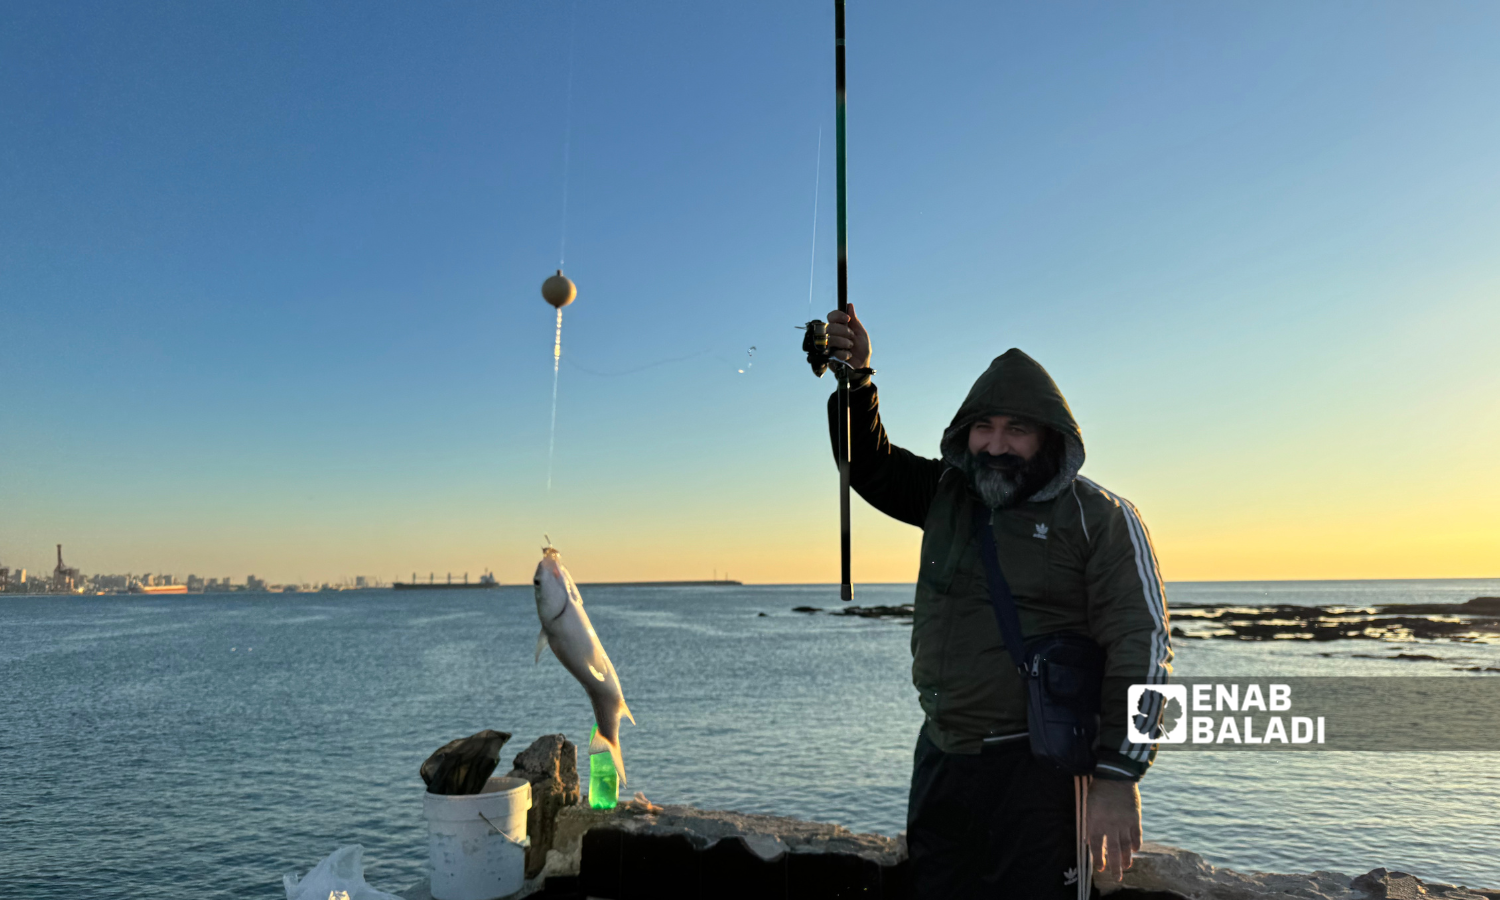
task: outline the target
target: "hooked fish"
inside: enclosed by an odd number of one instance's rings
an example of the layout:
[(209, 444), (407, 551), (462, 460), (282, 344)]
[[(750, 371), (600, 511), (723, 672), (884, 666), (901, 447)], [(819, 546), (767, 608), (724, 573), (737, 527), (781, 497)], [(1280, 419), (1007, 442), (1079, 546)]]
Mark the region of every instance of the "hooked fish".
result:
[(543, 652), (550, 648), (561, 663), (583, 686), (591, 701), (598, 729), (590, 742), (589, 753), (609, 752), (622, 786), (627, 782), (619, 742), (619, 724), (622, 716), (635, 721), (625, 702), (617, 674), (598, 637), (585, 610), (576, 584), (560, 560), (560, 552), (549, 545), (544, 550), (534, 578), (535, 597), (541, 628), (536, 647), (535, 661), (539, 662)]

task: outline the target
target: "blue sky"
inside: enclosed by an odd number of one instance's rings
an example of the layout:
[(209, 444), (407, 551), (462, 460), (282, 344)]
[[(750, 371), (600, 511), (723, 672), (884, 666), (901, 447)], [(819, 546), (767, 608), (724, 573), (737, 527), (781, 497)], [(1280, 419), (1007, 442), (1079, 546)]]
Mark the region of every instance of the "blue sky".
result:
[[(87, 571), (169, 571), (293, 580), (495, 569), (506, 582), (525, 578), (548, 531), (581, 578), (736, 577), (770, 582), (836, 579), (836, 489), (823, 432), (822, 383), (801, 367), (794, 326), (807, 316), (815, 175), (822, 171), (812, 305), (819, 314), (834, 305), (831, 4), (552, 3), (460, 4), (51, 4), (0, 9), (0, 314), (0, 563), (48, 568), (54, 542)], [(1019, 345), (1050, 368), (1083, 423), (1091, 475), (1140, 504), (1171, 578), (1494, 576), (1500, 383), (1493, 346), (1500, 329), (1500, 100), (1499, 10), (1490, 3), (853, 4), (849, 12), (851, 296), (872, 329), (887, 422), (898, 442), (930, 455), (955, 406), (991, 357)], [(569, 138), (566, 268), (581, 292), (565, 315), (554, 489), (546, 489), (552, 322), (537, 286), (559, 263), (565, 140)], [(857, 579), (909, 580), (917, 532), (857, 510)]]

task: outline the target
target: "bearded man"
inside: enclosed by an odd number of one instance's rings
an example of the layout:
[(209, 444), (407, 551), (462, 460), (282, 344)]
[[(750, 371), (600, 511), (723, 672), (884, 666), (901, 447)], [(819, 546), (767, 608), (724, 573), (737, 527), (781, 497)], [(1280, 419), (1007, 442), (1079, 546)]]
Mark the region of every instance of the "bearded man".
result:
[[(975, 524), (987, 514), (1004, 580), (1008, 583), (1025, 637), (1068, 631), (1091, 637), (1104, 651), (1104, 692), (1095, 770), (1088, 786), (1087, 837), (1096, 866), (1117, 878), (1141, 844), (1138, 781), (1154, 760), (1155, 746), (1128, 742), (1126, 694), (1130, 683), (1164, 683), (1171, 671), (1167, 608), (1150, 538), (1133, 504), (1078, 474), (1085, 458), (1081, 432), (1060, 390), (1043, 368), (1019, 349), (998, 356), (974, 384), (940, 441), (941, 460), (925, 459), (890, 443), (879, 418), (877, 390), (866, 375), (851, 380), (851, 484), (863, 499), (887, 515), (923, 529), (912, 641), (913, 679), (925, 717), (916, 746), (909, 804), (907, 837), (917, 898), (951, 900), (974, 898), (1074, 898), (1080, 881), (1073, 777), (1032, 756), (1028, 739), (1026, 688), (998, 626)], [(827, 314), (830, 350), (855, 369), (870, 368), (870, 336), (852, 306)], [(837, 441), (837, 395), (829, 402), (830, 430)]]

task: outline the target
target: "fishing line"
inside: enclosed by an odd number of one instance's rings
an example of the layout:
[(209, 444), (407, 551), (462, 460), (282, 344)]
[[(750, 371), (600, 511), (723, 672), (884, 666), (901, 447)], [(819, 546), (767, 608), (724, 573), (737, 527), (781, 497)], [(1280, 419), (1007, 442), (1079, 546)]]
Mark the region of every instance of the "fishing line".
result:
[[(565, 110), (565, 136), (563, 150), (563, 175), (558, 276), (561, 276), (565, 257), (567, 235), (571, 145), (571, 122), (573, 103), (573, 89), (576, 53), (576, 1), (570, 5), (569, 58)], [(556, 328), (554, 344), (554, 379), (552, 393), (547, 479), (547, 491), (551, 489), (555, 452), (555, 441), (561, 345), (562, 309), (566, 302), (556, 307)]]
[(554, 346), (554, 380), (552, 394), (547, 480), (547, 489), (550, 493), (552, 481), (555, 440), (560, 354), (560, 343), (562, 323), (562, 307), (556, 309), (556, 332)]
[(570, 5), (569, 58), (565, 113), (565, 137), (563, 151), (563, 177), (561, 231), (559, 254), (559, 268), (563, 268), (565, 259), (569, 189), (571, 134), (571, 122), (573, 103), (573, 89), (576, 48), (576, 2)]
[(600, 371), (588, 368), (575, 361), (570, 357), (570, 366), (588, 374), (601, 377), (616, 377), (630, 374), (661, 366), (697, 358), (711, 352), (707, 350), (703, 350), (683, 356), (660, 360), (636, 367), (615, 371)]
[(810, 320), (812, 316), (813, 295), (815, 279), (816, 241), (821, 169), (821, 137), (822, 129), (820, 125), (818, 134), (817, 151), (815, 167), (815, 182), (810, 270), (808, 304), (808, 315)]
[(717, 361), (736, 370), (737, 374), (749, 374), (753, 366), (753, 360), (757, 347), (752, 345), (746, 351), (746, 360), (739, 363), (732, 362), (721, 356), (714, 349), (704, 349), (691, 354), (658, 360), (634, 367), (613, 371), (601, 371), (587, 367), (569, 358), (570, 366), (584, 373), (599, 377), (618, 377), (632, 374), (666, 365), (683, 362), (712, 354)]

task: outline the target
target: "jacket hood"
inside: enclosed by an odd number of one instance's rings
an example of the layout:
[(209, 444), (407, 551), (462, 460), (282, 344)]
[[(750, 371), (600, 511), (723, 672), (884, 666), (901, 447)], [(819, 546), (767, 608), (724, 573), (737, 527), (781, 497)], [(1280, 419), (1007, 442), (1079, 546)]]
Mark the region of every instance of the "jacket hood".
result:
[(1071, 484), (1084, 464), (1085, 452), (1080, 430), (1065, 399), (1053, 380), (1043, 367), (1021, 350), (1013, 348), (993, 360), (989, 367), (976, 381), (943, 436), (940, 447), (943, 461), (963, 471), (968, 447), (968, 428), (976, 421), (996, 415), (1020, 416), (1040, 423), (1059, 433), (1064, 441), (1064, 454), (1057, 476), (1027, 499), (1031, 501), (1046, 501), (1056, 497)]

